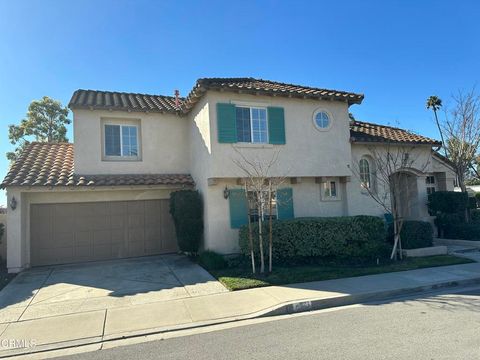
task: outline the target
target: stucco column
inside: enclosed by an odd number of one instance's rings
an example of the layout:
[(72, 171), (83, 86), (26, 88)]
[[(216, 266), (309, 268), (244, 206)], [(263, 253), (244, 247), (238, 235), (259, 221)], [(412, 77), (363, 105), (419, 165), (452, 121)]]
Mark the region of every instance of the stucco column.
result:
[[(23, 194), (17, 190), (7, 189), (7, 204), (8, 208), (7, 213), (7, 264), (8, 272), (13, 273), (19, 272), (26, 267), (26, 228), (25, 217), (27, 210), (26, 202)], [(16, 204), (16, 208), (13, 210), (10, 205), (13, 198), (15, 198)]]
[(416, 179), (417, 183), (418, 197), (418, 206), (417, 204), (418, 212), (418, 220), (424, 221), (431, 222), (431, 217), (428, 213), (427, 201), (428, 201), (426, 181), (426, 175), (419, 175)]

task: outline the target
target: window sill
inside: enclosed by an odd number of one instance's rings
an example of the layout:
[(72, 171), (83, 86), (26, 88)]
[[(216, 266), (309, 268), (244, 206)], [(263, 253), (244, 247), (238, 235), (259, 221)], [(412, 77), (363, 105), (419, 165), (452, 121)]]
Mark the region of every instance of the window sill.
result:
[(127, 157), (104, 157), (103, 156), (102, 161), (109, 162), (141, 162), (142, 160), (141, 158), (135, 157), (137, 158)]
[(333, 198), (333, 197), (331, 198), (322, 198), (321, 201), (326, 202), (337, 202), (342, 200), (342, 199), (337, 197)]
[(264, 148), (269, 149), (274, 147), (274, 145), (273, 144), (261, 143), (236, 143), (231, 145), (236, 148)]

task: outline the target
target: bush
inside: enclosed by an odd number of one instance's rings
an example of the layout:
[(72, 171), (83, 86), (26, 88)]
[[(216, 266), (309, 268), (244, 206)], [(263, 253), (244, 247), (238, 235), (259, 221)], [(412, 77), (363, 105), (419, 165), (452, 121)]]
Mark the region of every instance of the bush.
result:
[(218, 270), (223, 269), (227, 267), (227, 262), (223, 256), (215, 252), (208, 250), (206, 250), (201, 253), (199, 257), (199, 262), (202, 266), (208, 270)]
[(477, 198), (475, 197), (468, 197), (468, 208), (471, 209), (476, 209), (477, 207)]
[[(386, 240), (386, 233), (384, 223), (381, 218), (370, 216), (357, 216), (353, 217), (311, 218), (300, 218), (289, 220), (274, 220), (272, 233), (273, 245), (273, 260), (281, 263), (304, 262), (317, 258), (354, 261), (369, 261), (387, 257), (390, 250)], [(248, 226), (243, 226), (240, 230), (239, 239), (240, 247), (244, 255), (249, 255)], [(254, 236), (254, 250), (257, 258), (259, 254), (258, 237), (258, 223), (252, 224)], [(264, 236), (265, 254), (267, 254), (268, 242), (268, 224), (265, 224)]]
[(446, 238), (452, 239), (471, 240), (480, 241), (480, 223), (463, 223), (459, 224), (452, 224), (444, 228), (444, 234)]
[(472, 209), (470, 213), (471, 218), (471, 222), (474, 223), (480, 223), (480, 209)]
[(446, 213), (450, 214), (463, 212), (467, 208), (468, 204), (468, 194), (463, 192), (445, 191), (438, 191), (428, 195), (428, 207), (430, 215), (436, 215), (439, 213)]
[(203, 234), (203, 206), (200, 194), (196, 191), (192, 190), (179, 190), (181, 191), (172, 192), (170, 196), (170, 213), (173, 218), (179, 247), (181, 251), (194, 253), (198, 252)]
[(403, 249), (414, 249), (418, 248), (429, 247), (433, 245), (433, 228), (429, 222), (421, 221), (404, 221), (400, 234)]

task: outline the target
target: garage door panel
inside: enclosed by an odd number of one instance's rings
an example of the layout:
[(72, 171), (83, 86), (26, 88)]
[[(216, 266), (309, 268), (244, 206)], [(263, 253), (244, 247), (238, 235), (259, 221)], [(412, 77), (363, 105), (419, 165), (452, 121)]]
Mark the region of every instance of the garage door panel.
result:
[(49, 240), (45, 242), (47, 246), (45, 247), (71, 247), (75, 245), (75, 237), (73, 232), (56, 232)]
[(43, 265), (85, 261), (121, 258), (157, 254), (176, 251), (177, 247), (175, 232), (172, 219), (169, 213), (169, 200), (143, 200), (136, 201), (54, 204), (37, 204), (31, 205), (31, 265)]
[(78, 231), (74, 233), (75, 241), (75, 246), (91, 246), (93, 243), (93, 232), (91, 231)]
[(52, 205), (55, 217), (67, 217), (72, 218), (76, 215), (75, 212), (76, 207), (75, 204), (55, 204), (53, 205)]
[(133, 228), (137, 227), (142, 228), (143, 228), (145, 223), (145, 219), (143, 214), (130, 214), (129, 212), (128, 217), (128, 227)]

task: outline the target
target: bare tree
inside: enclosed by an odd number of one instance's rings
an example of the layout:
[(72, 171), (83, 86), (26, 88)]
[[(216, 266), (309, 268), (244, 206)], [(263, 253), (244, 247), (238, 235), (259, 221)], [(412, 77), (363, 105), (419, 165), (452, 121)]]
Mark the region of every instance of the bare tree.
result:
[(278, 202), (276, 198), (276, 194), (279, 187), (284, 181), (286, 177), (273, 175), (279, 156), (280, 151), (275, 151), (270, 158), (262, 159), (258, 157), (252, 158), (248, 157), (238, 150), (235, 150), (239, 157), (233, 160), (234, 164), (241, 170), (244, 175), (244, 187), (248, 205), (247, 210), (249, 240), (253, 274), (256, 272), (254, 256), (254, 248), (253, 235), (250, 209), (255, 209), (258, 220), (258, 234), (260, 261), (260, 273), (265, 273), (264, 235), (263, 231), (265, 215), (268, 211), (268, 225), (269, 230), (268, 237), (268, 242), (269, 272), (272, 271), (273, 241), (272, 231), (273, 227), (272, 221), (273, 203), (274, 198)]
[(475, 88), (468, 92), (459, 91), (456, 95), (452, 96), (454, 103), (453, 109), (449, 111), (445, 111), (445, 118), (443, 124), (443, 128), (447, 139), (445, 144), (449, 159), (454, 165), (457, 177), (458, 184), (463, 193), (466, 191), (465, 178), (470, 171), (474, 172), (479, 176), (475, 167), (475, 162), (478, 154), (480, 143), (480, 96), (475, 93)]
[(391, 259), (395, 259), (398, 253), (402, 259), (402, 244), (400, 235), (405, 218), (411, 210), (420, 205), (411, 202), (410, 194), (411, 188), (411, 182), (416, 181), (416, 176), (412, 175), (412, 171), (422, 173), (426, 168), (430, 161), (430, 151), (427, 159), (422, 159), (422, 151), (415, 146), (396, 145), (387, 143), (383, 146), (368, 146), (370, 164), (374, 168), (366, 170), (362, 166), (361, 159), (353, 164), (350, 168), (352, 172), (359, 180), (364, 191), (387, 213), (391, 214), (393, 218), (394, 236), (394, 242), (391, 254)]

